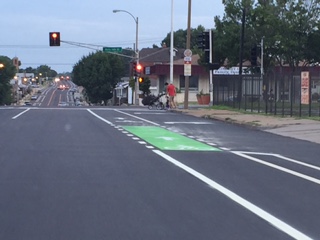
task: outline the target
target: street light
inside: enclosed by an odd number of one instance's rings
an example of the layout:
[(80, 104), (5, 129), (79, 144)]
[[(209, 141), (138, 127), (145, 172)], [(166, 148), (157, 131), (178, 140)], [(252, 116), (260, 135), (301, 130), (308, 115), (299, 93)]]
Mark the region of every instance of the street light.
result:
[[(136, 35), (135, 52), (135, 59), (137, 63), (138, 66), (139, 62), (139, 58), (138, 41), (138, 17), (134, 17), (131, 13), (125, 10), (113, 10), (113, 13), (122, 12), (129, 14), (134, 20), (136, 24)], [(139, 105), (139, 99), (138, 95), (139, 87), (138, 77), (136, 77), (135, 82), (135, 105)]]

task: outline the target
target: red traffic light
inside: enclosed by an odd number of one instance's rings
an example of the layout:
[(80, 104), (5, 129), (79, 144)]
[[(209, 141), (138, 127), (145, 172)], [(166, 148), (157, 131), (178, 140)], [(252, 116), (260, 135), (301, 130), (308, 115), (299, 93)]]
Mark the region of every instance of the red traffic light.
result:
[(142, 68), (142, 67), (139, 63), (136, 67), (137, 71), (139, 71), (140, 72)]
[(50, 46), (60, 46), (60, 32), (50, 32), (49, 35), (49, 40)]

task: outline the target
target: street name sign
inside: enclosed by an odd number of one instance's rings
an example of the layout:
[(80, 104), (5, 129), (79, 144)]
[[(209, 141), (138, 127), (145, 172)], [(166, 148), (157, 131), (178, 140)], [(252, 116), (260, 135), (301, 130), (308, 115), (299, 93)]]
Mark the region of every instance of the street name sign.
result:
[(122, 52), (122, 47), (103, 47), (103, 52), (109, 52), (118, 53)]

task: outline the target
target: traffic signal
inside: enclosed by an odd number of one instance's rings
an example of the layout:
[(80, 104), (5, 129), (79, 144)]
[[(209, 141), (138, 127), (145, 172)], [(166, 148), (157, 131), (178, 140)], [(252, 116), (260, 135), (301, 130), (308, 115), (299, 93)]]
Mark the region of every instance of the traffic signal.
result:
[(136, 71), (137, 67), (137, 62), (133, 62), (132, 64), (132, 68), (133, 76), (137, 76), (137, 69)]
[(142, 84), (144, 82), (144, 78), (143, 77), (139, 77), (138, 80), (139, 84)]
[(60, 32), (50, 32), (49, 35), (49, 40), (50, 46), (60, 46)]
[(136, 69), (137, 73), (140, 74), (142, 73), (142, 70), (143, 68), (141, 64), (137, 64)]
[(251, 66), (257, 66), (257, 53), (258, 49), (257, 45), (254, 45), (251, 49)]
[(202, 32), (198, 35), (197, 40), (197, 45), (199, 49), (205, 50), (209, 50), (210, 49), (210, 45), (209, 32), (207, 31), (203, 31), (205, 32)]

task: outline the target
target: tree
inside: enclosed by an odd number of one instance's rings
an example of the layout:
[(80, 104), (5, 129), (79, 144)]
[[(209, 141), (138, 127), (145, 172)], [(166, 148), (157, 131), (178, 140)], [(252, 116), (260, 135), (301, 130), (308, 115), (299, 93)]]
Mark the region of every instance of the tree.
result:
[(45, 65), (39, 65), (41, 66), (37, 67), (36, 72), (38, 74), (42, 73), (42, 77), (45, 77), (52, 78), (56, 77), (58, 73), (54, 70), (52, 70), (49, 66)]
[(35, 77), (36, 76), (40, 73), (42, 73), (42, 76), (45, 77), (52, 78), (56, 77), (58, 73), (54, 70), (52, 70), (49, 66), (45, 65), (40, 65), (40, 66), (36, 68), (28, 67), (24, 69), (23, 68), (19, 69), (19, 73), (25, 73), (23, 72), (30, 73), (34, 73)]
[(87, 96), (90, 102), (95, 103), (106, 102), (113, 97), (113, 90), (117, 82), (119, 82), (121, 77), (123, 76), (124, 68), (124, 64), (120, 57), (118, 56), (101, 52), (95, 52), (97, 53), (92, 53), (87, 56), (82, 58), (78, 63), (76, 63), (73, 69), (73, 81), (78, 85), (83, 86), (86, 90)]
[[(184, 49), (186, 48), (186, 44), (187, 30), (184, 30), (180, 29), (175, 32), (174, 33), (174, 47), (176, 48), (180, 48)], [(199, 49), (197, 47), (197, 38), (199, 34), (205, 30), (206, 29), (202, 26), (200, 25), (195, 29), (191, 29), (191, 33), (190, 48), (195, 52), (193, 53), (198, 53), (199, 51)], [(165, 45), (169, 47), (170, 45), (171, 33), (168, 33), (166, 37), (162, 40), (162, 44), (165, 43)]]
[(319, 61), (320, 50), (316, 43), (319, 39), (319, 30), (320, 0), (307, 1), (303, 0), (274, 1), (260, 0), (256, 1), (250, 0), (224, 0), (225, 10), (224, 18), (215, 17), (216, 31), (216, 40), (221, 47), (217, 50), (223, 52), (231, 65), (235, 65), (239, 63), (239, 54), (240, 44), (239, 44), (241, 21), (241, 14), (244, 9), (246, 14), (245, 23), (244, 59), (250, 59), (250, 50), (253, 44), (259, 44), (262, 38), (264, 38), (264, 59), (265, 69), (277, 65), (289, 64), (293, 68), (302, 62), (309, 64)]
[(10, 80), (14, 77), (16, 70), (15, 66), (13, 64), (11, 59), (5, 56), (0, 56), (0, 105), (7, 104), (11, 104), (12, 100)]
[(151, 82), (149, 78), (147, 77), (145, 77), (143, 83), (139, 84), (139, 90), (143, 92), (143, 95), (148, 95), (150, 94), (150, 90)]

